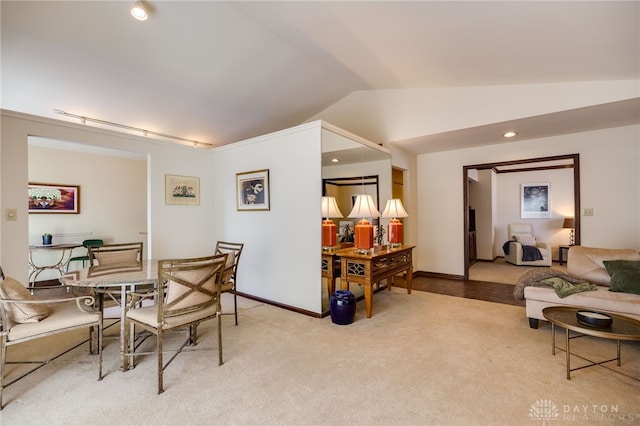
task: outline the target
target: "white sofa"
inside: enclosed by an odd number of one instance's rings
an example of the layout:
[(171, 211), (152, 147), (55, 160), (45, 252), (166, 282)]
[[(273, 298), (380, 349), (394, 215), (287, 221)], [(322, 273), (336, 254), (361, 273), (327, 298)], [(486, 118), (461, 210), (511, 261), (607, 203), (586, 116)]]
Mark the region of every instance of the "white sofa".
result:
[(640, 260), (640, 254), (634, 249), (608, 249), (573, 246), (568, 250), (567, 272), (570, 276), (577, 277), (597, 285), (597, 291), (589, 291), (573, 294), (564, 298), (560, 298), (552, 287), (531, 285), (524, 287), (524, 297), (526, 301), (526, 313), (531, 328), (537, 328), (539, 320), (544, 320), (542, 309), (549, 306), (556, 306), (560, 305), (585, 307), (594, 310), (617, 313), (640, 319), (640, 294), (617, 292), (608, 291), (611, 279), (602, 261), (607, 260)]
[[(508, 250), (505, 250), (504, 260), (515, 265), (528, 266), (552, 266), (552, 257), (551, 248), (547, 243), (536, 241), (532, 234), (532, 229), (530, 224), (513, 223), (508, 225)], [(542, 260), (533, 260), (527, 261), (523, 260), (523, 244), (527, 239), (531, 239), (542, 255)]]

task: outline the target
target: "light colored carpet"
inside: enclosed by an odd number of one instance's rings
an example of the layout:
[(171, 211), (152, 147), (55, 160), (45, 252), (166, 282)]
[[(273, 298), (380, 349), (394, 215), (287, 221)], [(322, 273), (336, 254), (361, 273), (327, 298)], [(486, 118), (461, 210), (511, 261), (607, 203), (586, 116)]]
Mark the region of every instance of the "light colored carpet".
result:
[[(469, 280), (511, 284), (515, 284), (519, 277), (525, 272), (530, 269), (539, 267), (513, 265), (505, 261), (503, 257), (499, 257), (493, 261), (478, 261), (471, 266), (469, 270)], [(566, 262), (561, 266), (558, 262), (554, 262), (551, 268), (561, 271), (566, 272)]]
[[(530, 329), (522, 307), (499, 304), (417, 291), (408, 296), (402, 288), (375, 294), (373, 318), (365, 319), (363, 302), (358, 303), (355, 323), (344, 326), (332, 324), (330, 318), (317, 319), (241, 298), (240, 325), (234, 327), (232, 315), (223, 317), (224, 365), (217, 367), (215, 347), (215, 321), (201, 325), (199, 350), (180, 354), (165, 371), (165, 393), (156, 395), (155, 356), (142, 357), (134, 371), (118, 372), (117, 340), (108, 340), (104, 355), (105, 377), (101, 382), (96, 381), (97, 369), (84, 345), (64, 358), (68, 361), (51, 364), (5, 389), (5, 408), (0, 414), (1, 425), (292, 425), (527, 425), (632, 424), (640, 418), (638, 399), (639, 382), (599, 366), (575, 371), (570, 381), (565, 378), (565, 353), (551, 355), (550, 328), (546, 323), (537, 330)], [(615, 343), (587, 337), (571, 341), (574, 351), (600, 360), (615, 356)], [(640, 378), (640, 343), (622, 343), (623, 366), (612, 368)], [(69, 341), (68, 337), (49, 339), (45, 345), (24, 344), (21, 353), (47, 350)], [(545, 404), (552, 408), (545, 417), (535, 419), (530, 416), (537, 406)], [(10, 348), (9, 357), (18, 352)]]

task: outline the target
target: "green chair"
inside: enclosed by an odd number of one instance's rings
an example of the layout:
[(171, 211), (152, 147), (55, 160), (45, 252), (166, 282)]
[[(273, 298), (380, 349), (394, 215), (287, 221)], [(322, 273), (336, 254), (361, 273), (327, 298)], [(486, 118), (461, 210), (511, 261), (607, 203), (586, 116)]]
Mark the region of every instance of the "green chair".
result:
[(69, 263), (76, 261), (82, 261), (83, 268), (85, 267), (85, 263), (89, 261), (89, 257), (88, 248), (90, 246), (99, 246), (104, 244), (103, 240), (99, 239), (87, 239), (82, 242), (83, 247), (87, 248), (87, 253), (82, 256), (71, 257), (67, 263), (66, 269), (68, 273)]

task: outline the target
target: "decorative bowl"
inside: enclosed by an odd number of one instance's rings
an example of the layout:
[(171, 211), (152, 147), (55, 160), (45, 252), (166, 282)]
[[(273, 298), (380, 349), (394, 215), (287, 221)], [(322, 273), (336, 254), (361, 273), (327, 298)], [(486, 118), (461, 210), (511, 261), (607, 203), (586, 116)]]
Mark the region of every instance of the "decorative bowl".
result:
[(595, 311), (581, 310), (576, 312), (578, 322), (584, 325), (595, 327), (606, 328), (611, 326), (612, 322), (612, 317), (604, 313)]

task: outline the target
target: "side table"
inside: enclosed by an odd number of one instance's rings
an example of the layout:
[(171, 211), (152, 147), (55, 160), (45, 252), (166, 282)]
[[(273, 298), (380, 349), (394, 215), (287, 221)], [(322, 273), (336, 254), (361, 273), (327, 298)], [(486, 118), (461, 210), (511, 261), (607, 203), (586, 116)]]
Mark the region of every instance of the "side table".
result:
[(572, 246), (566, 245), (560, 245), (559, 248), (558, 252), (559, 258), (559, 265), (563, 265), (564, 261), (563, 251), (566, 250), (567, 252), (567, 258), (568, 256), (568, 252), (571, 247)]

